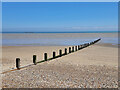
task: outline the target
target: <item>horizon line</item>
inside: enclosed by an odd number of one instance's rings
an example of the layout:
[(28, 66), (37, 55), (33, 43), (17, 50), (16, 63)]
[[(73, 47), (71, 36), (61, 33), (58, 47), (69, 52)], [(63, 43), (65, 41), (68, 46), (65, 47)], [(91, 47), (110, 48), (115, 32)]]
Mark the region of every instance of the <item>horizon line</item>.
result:
[(62, 31), (57, 31), (59, 32), (55, 31), (56, 32), (50, 31), (52, 32), (0, 32), (1, 33), (115, 33), (120, 32), (120, 31), (75, 31), (77, 32), (71, 31), (64, 32)]

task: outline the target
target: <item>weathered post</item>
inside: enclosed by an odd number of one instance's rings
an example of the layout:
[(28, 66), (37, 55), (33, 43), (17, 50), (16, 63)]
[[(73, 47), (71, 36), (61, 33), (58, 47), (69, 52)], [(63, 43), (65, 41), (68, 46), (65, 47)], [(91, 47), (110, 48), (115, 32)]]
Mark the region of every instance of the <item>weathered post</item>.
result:
[(56, 55), (54, 51), (53, 53), (53, 57), (54, 59)]
[(44, 53), (44, 60), (47, 61), (47, 53)]
[(84, 47), (83, 43), (81, 46), (81, 49), (85, 48)]
[(78, 48), (79, 51), (79, 45), (77, 46)]
[(86, 43), (86, 48), (88, 45), (88, 43)]
[(71, 53), (71, 47), (69, 47), (69, 53)]
[(84, 49), (85, 45), (85, 44), (82, 45)]
[(36, 55), (33, 55), (33, 61), (34, 65), (38, 64), (36, 62)]
[(62, 56), (62, 50), (59, 50), (59, 56)]
[(94, 44), (94, 42), (91, 43)]
[(91, 43), (90, 41), (89, 45), (93, 44)]
[(83, 48), (85, 48), (85, 44), (83, 44)]
[(72, 48), (72, 52), (74, 52), (74, 45)]
[(20, 67), (20, 58), (16, 58), (16, 67), (19, 71)]
[(88, 46), (90, 46), (90, 43), (88, 43)]
[(80, 45), (79, 48), (79, 50), (82, 49), (82, 45)]
[(88, 43), (86, 43), (86, 46), (88, 46)]
[(88, 43), (88, 47), (90, 44), (91, 43)]
[(80, 50), (80, 45), (78, 45), (78, 50)]
[(77, 51), (77, 46), (75, 46), (75, 50)]
[(81, 49), (82, 45), (79, 45), (79, 51)]
[(65, 56), (67, 53), (67, 48), (65, 48)]

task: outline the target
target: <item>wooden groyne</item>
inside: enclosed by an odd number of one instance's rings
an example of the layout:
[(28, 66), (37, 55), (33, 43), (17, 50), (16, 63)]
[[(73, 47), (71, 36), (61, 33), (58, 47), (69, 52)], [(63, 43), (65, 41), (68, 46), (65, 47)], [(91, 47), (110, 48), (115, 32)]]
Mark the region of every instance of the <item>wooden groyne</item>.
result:
[[(59, 56), (58, 54), (57, 56), (55, 50), (53, 53), (53, 57), (49, 58), (48, 59), (47, 53), (44, 53), (44, 60), (38, 61), (37, 63), (37, 55), (33, 55), (33, 64), (36, 65), (39, 63), (51, 60), (57, 58), (64, 56), (69, 54), (80, 50), (94, 44), (101, 40), (101, 38), (98, 39), (94, 41), (89, 43), (85, 43), (80, 45), (74, 46), (69, 47), (68, 51), (66, 47), (64, 50), (64, 53), (60, 48), (59, 52)], [(16, 66), (17, 70), (20, 70), (21, 69), (20, 64), (20, 58), (16, 58)]]

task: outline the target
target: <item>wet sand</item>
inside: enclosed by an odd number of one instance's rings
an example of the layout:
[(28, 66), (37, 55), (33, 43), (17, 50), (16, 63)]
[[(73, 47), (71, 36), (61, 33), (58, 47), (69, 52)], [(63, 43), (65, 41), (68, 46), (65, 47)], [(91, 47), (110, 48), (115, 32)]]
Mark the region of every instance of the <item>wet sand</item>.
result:
[(98, 37), (96, 38), (102, 37), (100, 38), (105, 37), (118, 37), (118, 33), (3, 33), (2, 36), (3, 39), (18, 38), (18, 39), (21, 38), (67, 38), (65, 37), (69, 38), (73, 37), (72, 38), (78, 37), (82, 37), (80, 38), (85, 37)]
[(102, 43), (111, 43), (116, 45), (118, 41), (117, 39), (118, 37), (118, 33), (11, 33), (7, 34), (9, 33), (6, 33), (2, 34), (2, 41), (3, 46), (47, 46), (45, 45), (50, 46), (65, 46), (74, 45), (83, 44), (83, 43), (92, 41), (99, 38), (101, 38), (103, 39), (99, 42)]

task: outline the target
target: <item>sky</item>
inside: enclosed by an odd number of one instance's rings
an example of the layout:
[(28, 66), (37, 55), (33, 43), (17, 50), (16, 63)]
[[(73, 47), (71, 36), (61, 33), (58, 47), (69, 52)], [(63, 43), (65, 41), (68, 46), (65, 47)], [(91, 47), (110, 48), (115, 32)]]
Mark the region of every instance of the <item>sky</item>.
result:
[(119, 2), (119, 0), (2, 0), (2, 2)]
[(3, 32), (68, 32), (91, 31), (117, 31), (118, 29), (118, 3), (116, 2), (3, 2), (2, 5), (2, 27)]

